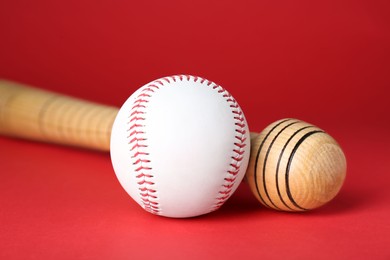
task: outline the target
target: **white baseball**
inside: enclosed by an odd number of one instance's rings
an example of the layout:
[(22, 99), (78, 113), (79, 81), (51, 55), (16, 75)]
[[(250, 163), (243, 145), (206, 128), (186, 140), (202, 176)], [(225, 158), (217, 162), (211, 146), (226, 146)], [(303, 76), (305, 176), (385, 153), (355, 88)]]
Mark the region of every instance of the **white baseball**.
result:
[(234, 192), (244, 176), (248, 164), (250, 149), (249, 131), (243, 112), (233, 97), (219, 85), (200, 77), (184, 75), (177, 75), (156, 80), (138, 89), (122, 106), (116, 118), (112, 129), (111, 140), (111, 156), (114, 169), (119, 181), (128, 194), (143, 208), (150, 213), (170, 217), (192, 217), (208, 213), (217, 210)]

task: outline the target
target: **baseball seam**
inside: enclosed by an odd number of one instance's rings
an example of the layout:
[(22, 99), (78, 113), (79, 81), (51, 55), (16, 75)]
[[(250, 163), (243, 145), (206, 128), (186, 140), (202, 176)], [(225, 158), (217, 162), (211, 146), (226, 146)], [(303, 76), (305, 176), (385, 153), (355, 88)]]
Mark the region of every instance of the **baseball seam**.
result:
[(133, 164), (135, 167), (136, 176), (139, 192), (140, 199), (144, 209), (149, 212), (157, 215), (160, 211), (159, 203), (157, 201), (156, 191), (154, 188), (154, 183), (151, 163), (147, 149), (148, 146), (146, 142), (147, 140), (144, 129), (145, 125), (142, 123), (145, 119), (147, 104), (152, 95), (159, 87), (154, 84), (149, 84), (148, 86), (142, 89), (139, 95), (138, 95), (130, 112), (129, 120), (128, 124), (130, 125), (128, 129), (129, 134), (128, 137)]
[(232, 97), (230, 93), (220, 86), (214, 83), (213, 89), (215, 89), (225, 98), (229, 105), (231, 109), (235, 123), (235, 138), (234, 147), (232, 151), (231, 162), (227, 171), (227, 174), (223, 181), (225, 181), (218, 193), (217, 201), (211, 210), (214, 211), (220, 208), (232, 194), (233, 188), (236, 182), (236, 180), (241, 168), (241, 164), (243, 160), (245, 151), (246, 143), (246, 122), (242, 111), (236, 100)]
[(222, 87), (213, 82), (201, 77), (186, 75), (174, 75), (176, 76), (165, 77), (154, 81), (146, 85), (141, 89), (139, 94), (135, 99), (133, 106), (130, 112), (129, 120), (128, 137), (133, 164), (135, 167), (137, 182), (142, 205), (146, 211), (155, 214), (160, 214), (161, 210), (156, 193), (153, 170), (147, 149), (148, 148), (144, 122), (147, 108), (147, 104), (152, 96), (157, 91), (167, 83), (187, 80), (188, 81), (192, 80), (208, 86), (217, 91), (226, 101), (231, 109), (235, 125), (235, 138), (234, 147), (232, 151), (231, 160), (224, 179), (224, 182), (217, 194), (216, 201), (209, 211), (214, 211), (221, 207), (231, 195), (238, 174), (241, 168), (241, 164), (244, 157), (246, 142), (246, 125), (243, 113), (235, 99)]

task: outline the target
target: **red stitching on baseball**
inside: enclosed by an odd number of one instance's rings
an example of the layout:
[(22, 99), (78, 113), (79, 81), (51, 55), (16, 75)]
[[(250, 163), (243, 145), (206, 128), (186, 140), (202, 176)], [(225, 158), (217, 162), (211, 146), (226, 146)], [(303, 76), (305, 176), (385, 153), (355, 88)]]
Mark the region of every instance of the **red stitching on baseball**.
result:
[(133, 106), (132, 109), (141, 108), (146, 108), (146, 106), (144, 105), (137, 104)]
[(161, 84), (159, 85), (164, 85), (161, 80), (155, 80), (155, 82)]
[(150, 188), (154, 185), (152, 170), (150, 166), (149, 154), (144, 150), (148, 147), (146, 143), (147, 139), (145, 135), (144, 126), (141, 122), (145, 121), (145, 117), (139, 115), (144, 114), (147, 104), (155, 91), (159, 89), (158, 85), (163, 83), (160, 81), (155, 81), (143, 88), (138, 96), (137, 96), (131, 111), (129, 123), (131, 124), (128, 131), (132, 131), (131, 132), (128, 138), (131, 139), (128, 144), (134, 144), (130, 150), (133, 153), (131, 157), (134, 165), (138, 165), (134, 172), (140, 172), (136, 176), (140, 191), (139, 195), (142, 203), (145, 210), (157, 215), (160, 210), (156, 201), (157, 197), (155, 194), (155, 189)]
[(131, 113), (130, 117), (132, 117), (134, 115), (145, 114), (145, 112), (139, 111), (133, 111), (135, 112)]
[(239, 122), (235, 123), (235, 125), (241, 128), (245, 127), (245, 124), (243, 123), (237, 123)]
[(235, 170), (234, 173), (232, 172), (233, 175), (235, 175), (236, 171), (239, 170), (240, 167), (237, 165), (233, 163), (231, 163), (230, 166), (232, 166), (234, 169)]
[(246, 134), (246, 130), (244, 129), (236, 129), (235, 131), (241, 134), (242, 135)]
[(242, 151), (235, 149), (233, 149), (233, 152), (237, 153), (238, 155), (242, 155), (246, 152), (243, 150)]
[(157, 196), (151, 195), (150, 194), (146, 192), (147, 193), (141, 193), (139, 194), (143, 197), (148, 197), (148, 196), (155, 199), (157, 198)]
[[(230, 182), (234, 182), (235, 180), (235, 178), (224, 178), (224, 180)], [(229, 173), (230, 173), (230, 172), (229, 171)]]
[(231, 151), (235, 154), (231, 158), (230, 168), (231, 169), (227, 170), (228, 176), (224, 178), (225, 182), (222, 186), (222, 188), (218, 193), (222, 196), (217, 197), (217, 201), (214, 206), (212, 210), (216, 210), (223, 205), (226, 200), (231, 196), (234, 185), (236, 181), (237, 176), (241, 168), (241, 163), (244, 157), (245, 152), (244, 148), (246, 147), (245, 141), (248, 139), (245, 136), (246, 132), (245, 128), (246, 128), (245, 120), (242, 112), (238, 104), (232, 96), (225, 90), (220, 86), (216, 85), (213, 89), (218, 89), (217, 92), (221, 94), (226, 100), (232, 110), (233, 118), (235, 121), (236, 130), (235, 128), (236, 135), (235, 136), (236, 142), (234, 142), (234, 149)]
[(142, 165), (134, 170), (137, 172), (143, 170), (150, 170), (153, 168), (149, 167), (143, 166)]
[(142, 117), (138, 117), (137, 116), (133, 117), (130, 121), (130, 122), (138, 120), (144, 120), (146, 119)]
[(147, 177), (149, 178), (154, 177), (150, 174), (146, 174), (142, 173), (138, 175), (137, 174), (136, 178)]
[[(138, 96), (141, 97), (151, 97), (151, 95), (150, 94), (142, 93)], [(147, 92), (145, 90), (142, 92)]]
[[(145, 210), (158, 215), (160, 211), (159, 203), (155, 200), (159, 198), (155, 195), (156, 191), (153, 187), (155, 184), (153, 180), (154, 176), (152, 171), (150, 158), (148, 158), (149, 154), (146, 150), (148, 146), (146, 143), (147, 139), (145, 135), (144, 126), (141, 122), (145, 121), (146, 119), (140, 115), (145, 114), (145, 110), (150, 99), (155, 92), (155, 91), (160, 89), (160, 86), (164, 86), (164, 82), (171, 83), (171, 81), (176, 82), (176, 76), (166, 77), (154, 81), (145, 86), (137, 97), (131, 110), (129, 124), (131, 124), (128, 130), (130, 133), (128, 137), (130, 139), (128, 144), (135, 144), (129, 149), (132, 153), (133, 164), (139, 166), (134, 170), (141, 173), (136, 175), (137, 183), (139, 186), (141, 202)], [(191, 80), (191, 76), (177, 75), (182, 82), (184, 76), (187, 80)]]
[(129, 145), (130, 144), (134, 142), (143, 141), (147, 139), (144, 138), (142, 139), (135, 137), (129, 141)]
[(243, 148), (247, 145), (244, 143), (234, 143), (237, 147), (242, 148)]
[(136, 183), (140, 185), (146, 184), (153, 185), (154, 185), (154, 182), (144, 180), (147, 178), (144, 178), (140, 181)]
[(235, 156), (237, 157), (231, 156), (231, 159), (237, 162), (241, 161), (242, 159), (243, 158), (239, 157)]
[[(138, 99), (133, 103), (137, 103), (135, 104), (139, 103), (137, 104), (142, 103), (148, 103), (149, 101), (145, 99)], [(141, 93), (140, 96), (142, 95)]]
[(146, 148), (147, 146), (142, 144), (136, 143), (131, 149), (132, 152), (134, 149), (141, 148)]
[[(153, 92), (154, 94), (155, 90), (149, 87), (150, 88), (146, 88), (142, 91), (148, 92), (147, 91)], [(158, 87), (157, 86), (157, 88), (158, 88)]]
[(231, 184), (225, 184), (222, 186), (228, 189), (231, 189), (233, 187), (233, 183), (229, 183)]
[[(151, 161), (150, 160), (144, 159), (138, 159), (132, 164), (135, 165), (143, 162), (147, 163)], [(150, 175), (145, 175), (148, 176)]]
[[(150, 88), (151, 87), (155, 87), (153, 88), (159, 89), (159, 87), (153, 84), (150, 84), (148, 87)], [(147, 89), (149, 88), (145, 88)]]
[(137, 131), (135, 130), (129, 134), (128, 138), (136, 134), (144, 134), (144, 132), (142, 131)]
[(168, 82), (166, 83), (171, 83), (168, 77), (163, 77), (165, 78), (161, 78), (166, 81)]
[(223, 203), (217, 204), (220, 206), (229, 198), (229, 194), (227, 194), (221, 197), (216, 198), (222, 202)]
[(150, 178), (153, 177), (151, 174), (148, 174), (142, 173), (136, 176), (137, 178), (146, 177)]
[(135, 158), (141, 155), (149, 155), (149, 153), (142, 152), (138, 152), (138, 151), (131, 157), (134, 158)]
[(151, 189), (143, 187), (144, 188), (139, 188), (139, 190), (143, 192), (144, 191), (148, 191), (152, 193), (155, 193), (156, 191), (156, 190)]

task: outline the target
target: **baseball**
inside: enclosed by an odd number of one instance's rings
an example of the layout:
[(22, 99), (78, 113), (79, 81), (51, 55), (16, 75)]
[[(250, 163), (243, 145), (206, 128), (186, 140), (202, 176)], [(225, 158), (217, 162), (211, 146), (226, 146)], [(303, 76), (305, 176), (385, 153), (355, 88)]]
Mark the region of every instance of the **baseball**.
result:
[(284, 211), (305, 211), (319, 207), (332, 200), (337, 194), (341, 188), (346, 175), (346, 159), (342, 150), (336, 141), (327, 133), (315, 126), (296, 119), (284, 119), (270, 125), (258, 135), (252, 135), (252, 152), (246, 176), (247, 181), (255, 197), (265, 206), (274, 209)]
[(219, 209), (234, 192), (244, 176), (249, 161), (250, 143), (248, 126), (243, 113), (235, 99), (223, 88), (215, 83), (200, 77), (185, 75), (177, 75), (156, 80), (143, 86), (128, 98), (117, 114), (112, 129), (110, 147), (112, 164), (118, 180), (127, 193), (144, 209), (153, 214), (169, 217), (181, 218), (199, 216)]

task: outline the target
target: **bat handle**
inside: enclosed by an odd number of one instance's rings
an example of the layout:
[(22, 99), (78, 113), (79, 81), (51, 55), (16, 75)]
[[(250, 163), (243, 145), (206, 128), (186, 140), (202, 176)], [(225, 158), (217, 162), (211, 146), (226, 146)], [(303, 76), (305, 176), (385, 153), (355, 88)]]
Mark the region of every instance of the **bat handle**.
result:
[(13, 82), (0, 79), (0, 134), (4, 135), (33, 140), (80, 147), (104, 151), (109, 151), (111, 130), (113, 122), (119, 108), (102, 105), (39, 89)]

